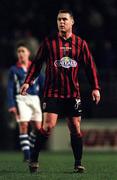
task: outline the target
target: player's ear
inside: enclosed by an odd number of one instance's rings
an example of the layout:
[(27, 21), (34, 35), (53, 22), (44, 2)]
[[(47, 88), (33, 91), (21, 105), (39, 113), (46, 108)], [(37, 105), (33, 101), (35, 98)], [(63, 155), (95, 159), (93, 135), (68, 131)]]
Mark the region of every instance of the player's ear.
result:
[(72, 19), (72, 25), (74, 25), (74, 19)]

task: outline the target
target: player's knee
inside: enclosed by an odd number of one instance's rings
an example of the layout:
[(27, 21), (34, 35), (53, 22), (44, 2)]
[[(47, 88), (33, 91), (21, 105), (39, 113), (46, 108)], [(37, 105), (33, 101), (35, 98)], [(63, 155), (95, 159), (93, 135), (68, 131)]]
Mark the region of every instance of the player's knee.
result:
[(49, 123), (50, 124), (46, 124), (44, 127), (43, 125), (43, 129), (49, 136), (51, 134), (52, 130), (53, 129), (55, 125), (51, 123)]
[(46, 129), (53, 129), (54, 128), (56, 124), (52, 121), (47, 121), (43, 123), (43, 128)]
[(50, 129), (46, 127), (47, 128), (43, 127), (45, 128), (42, 127), (39, 131), (40, 133), (46, 137), (49, 137), (51, 133), (51, 129)]

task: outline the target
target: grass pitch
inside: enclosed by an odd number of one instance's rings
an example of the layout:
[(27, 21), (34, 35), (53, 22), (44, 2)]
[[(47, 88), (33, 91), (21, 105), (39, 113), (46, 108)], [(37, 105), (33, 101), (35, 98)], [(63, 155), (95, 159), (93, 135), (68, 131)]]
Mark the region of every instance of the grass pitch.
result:
[(33, 174), (31, 175), (28, 170), (27, 164), (22, 162), (22, 154), (17, 152), (0, 152), (0, 180), (117, 180), (117, 156), (116, 152), (85, 152), (83, 156), (83, 164), (86, 168), (86, 172), (81, 174), (77, 173), (73, 173), (73, 166), (74, 162), (73, 157), (71, 152), (42, 152), (40, 155), (40, 173), (38, 174)]

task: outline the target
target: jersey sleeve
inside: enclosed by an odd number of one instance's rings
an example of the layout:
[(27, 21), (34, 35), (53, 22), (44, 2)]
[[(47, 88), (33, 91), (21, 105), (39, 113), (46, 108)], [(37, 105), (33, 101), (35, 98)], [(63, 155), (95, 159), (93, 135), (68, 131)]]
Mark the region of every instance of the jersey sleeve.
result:
[(46, 61), (47, 57), (47, 48), (45, 40), (40, 46), (38, 51), (33, 62), (32, 63), (32, 64), (29, 70), (24, 83), (33, 84), (33, 82), (39, 75), (42, 68), (43, 63)]
[(38, 81), (40, 89), (39, 87), (39, 96), (42, 97), (43, 93), (44, 85), (45, 77), (44, 73), (40, 73)]
[(83, 66), (85, 69), (86, 74), (92, 89), (98, 89), (99, 91), (100, 87), (99, 82), (99, 77), (96, 65), (94, 61), (91, 53), (87, 44), (85, 40), (83, 40), (82, 47), (82, 62)]

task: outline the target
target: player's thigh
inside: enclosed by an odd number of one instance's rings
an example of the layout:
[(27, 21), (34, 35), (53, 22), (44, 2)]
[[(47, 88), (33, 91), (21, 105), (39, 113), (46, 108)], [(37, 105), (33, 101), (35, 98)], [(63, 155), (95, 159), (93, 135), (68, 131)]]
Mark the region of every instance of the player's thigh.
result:
[(69, 99), (65, 99), (66, 111), (66, 116), (69, 117), (78, 117), (82, 115), (82, 108), (81, 99), (73, 98), (67, 98)]
[(43, 112), (46, 113), (44, 112), (59, 114), (60, 112), (60, 107), (59, 98), (45, 98), (43, 99), (42, 108)]
[(43, 106), (42, 104), (43, 110), (43, 128), (45, 129), (49, 128), (49, 129), (53, 128), (56, 124), (58, 118), (59, 110), (59, 102), (58, 98), (44, 98), (43, 101)]

